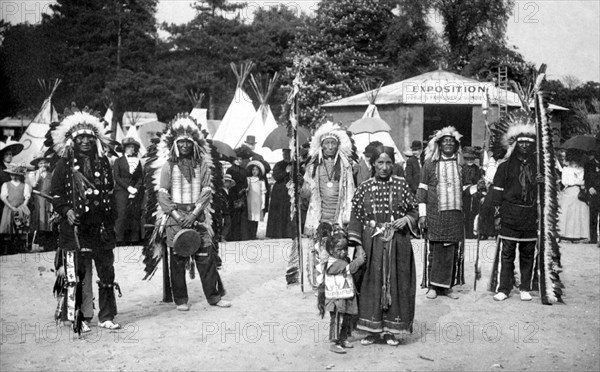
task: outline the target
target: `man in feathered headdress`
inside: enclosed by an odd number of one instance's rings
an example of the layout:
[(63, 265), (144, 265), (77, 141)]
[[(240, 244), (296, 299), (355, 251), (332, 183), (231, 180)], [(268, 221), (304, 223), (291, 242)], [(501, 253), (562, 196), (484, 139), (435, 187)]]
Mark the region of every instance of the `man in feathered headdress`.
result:
[(421, 172), (421, 181), (416, 194), (419, 205), (419, 226), (426, 234), (428, 241), (428, 255), (423, 280), (421, 287), (428, 287), (427, 298), (432, 299), (436, 298), (438, 294), (447, 296), (455, 299), (459, 296), (450, 290), (453, 286), (464, 284), (464, 220), (462, 210), (462, 185), (458, 157), (461, 135), (454, 127), (449, 126), (437, 131), (429, 142), (425, 151), (425, 159), (423, 168)]
[[(205, 296), (210, 305), (229, 308), (230, 303), (222, 299), (225, 293), (217, 268), (216, 243), (215, 234), (220, 233), (214, 229), (220, 223), (213, 224), (213, 212), (221, 209), (213, 204), (213, 196), (222, 185), (216, 185), (213, 178), (216, 173), (221, 173), (220, 169), (216, 171), (211, 152), (211, 147), (205, 139), (194, 119), (187, 114), (177, 116), (167, 129), (158, 148), (158, 159), (152, 166), (159, 171), (155, 173), (158, 183), (159, 222), (156, 230), (164, 229), (167, 245), (170, 249), (169, 262), (173, 298), (178, 310), (189, 311), (187, 286), (185, 276), (186, 266), (191, 266), (192, 273), (194, 262), (198, 270)], [(187, 240), (185, 232), (191, 232), (192, 239)], [(192, 248), (197, 242), (198, 248)]]
[(536, 143), (536, 134), (535, 127), (525, 118), (520, 119), (514, 118), (502, 139), (502, 144), (507, 150), (506, 154), (496, 171), (490, 193), (493, 205), (497, 207), (496, 223), (500, 228), (499, 235), (501, 247), (499, 279), (494, 300), (503, 301), (508, 297), (512, 289), (514, 281), (514, 262), (518, 244), (521, 275), (520, 292), (521, 300), (528, 301), (532, 299), (530, 293), (532, 282), (535, 250), (538, 233), (537, 221), (538, 217), (537, 206), (537, 187), (535, 147)]
[[(305, 171), (301, 195), (310, 199), (304, 228), (304, 233), (310, 236), (314, 236), (320, 223), (324, 222), (346, 226), (350, 222), (351, 203), (355, 188), (353, 177), (353, 163), (356, 159), (355, 151), (352, 141), (345, 130), (338, 125), (331, 122), (326, 122), (318, 128), (313, 137), (309, 151), (309, 159)], [(288, 271), (288, 282), (295, 277), (292, 266)], [(315, 288), (314, 275), (309, 275), (311, 283)], [(309, 261), (309, 270), (312, 265)]]
[[(83, 293), (80, 316), (77, 307), (66, 309), (70, 313), (69, 320), (78, 319), (74, 323), (74, 327), (80, 327), (83, 332), (89, 331), (88, 323), (93, 316), (93, 304), (91, 274), (91, 262), (93, 258), (99, 279), (98, 284), (99, 301), (98, 326), (102, 328), (117, 329), (121, 326), (113, 321), (117, 311), (114, 290), (118, 288), (118, 284), (114, 282), (115, 277), (113, 248), (115, 247), (114, 226), (115, 215), (112, 208), (113, 179), (110, 165), (105, 153), (110, 140), (106, 133), (106, 128), (99, 118), (85, 111), (74, 111), (64, 118), (51, 132), (52, 148), (60, 158), (57, 163), (51, 182), (52, 203), (55, 211), (62, 217), (59, 227), (59, 249), (61, 253), (63, 266), (69, 283), (74, 283), (75, 275), (79, 275)], [(77, 268), (79, 272), (69, 272), (70, 268)]]

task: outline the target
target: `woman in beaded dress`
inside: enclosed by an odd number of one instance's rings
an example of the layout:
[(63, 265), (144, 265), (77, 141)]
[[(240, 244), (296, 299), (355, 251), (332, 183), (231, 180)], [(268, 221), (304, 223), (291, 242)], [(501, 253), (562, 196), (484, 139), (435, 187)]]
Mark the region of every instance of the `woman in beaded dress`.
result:
[(361, 245), (366, 255), (365, 270), (359, 290), (360, 294), (358, 328), (371, 334), (360, 342), (365, 346), (374, 343), (378, 334), (387, 344), (394, 346), (399, 343), (394, 336), (403, 332), (412, 332), (415, 305), (416, 285), (416, 274), (415, 261), (411, 243), (411, 234), (416, 235), (418, 215), (418, 205), (415, 197), (405, 179), (391, 175), (395, 160), (393, 150), (379, 146), (374, 151), (371, 161), (374, 177), (362, 183), (358, 188), (352, 200), (352, 210), (348, 233), (350, 242)]

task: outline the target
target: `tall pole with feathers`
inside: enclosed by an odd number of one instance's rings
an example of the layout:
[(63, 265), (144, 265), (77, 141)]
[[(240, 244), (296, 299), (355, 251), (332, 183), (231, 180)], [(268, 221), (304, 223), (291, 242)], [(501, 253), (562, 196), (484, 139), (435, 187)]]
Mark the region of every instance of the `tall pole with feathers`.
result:
[(291, 129), (290, 148), (293, 152), (292, 157), (294, 164), (291, 181), (293, 184), (293, 193), (291, 201), (291, 219), (296, 219), (296, 231), (293, 248), (297, 250), (298, 257), (300, 281), (301, 291), (304, 292), (304, 276), (303, 261), (302, 238), (301, 236), (302, 232), (301, 223), (302, 225), (300, 202), (300, 187), (299, 183), (300, 175), (300, 165), (298, 131), (299, 101), (298, 96), (301, 79), (299, 69), (293, 83), (293, 87), (288, 98), (288, 103), (290, 107), (290, 119)]
[(555, 169), (556, 165), (552, 140), (552, 132), (548, 122), (548, 118), (544, 102), (544, 94), (541, 90), (541, 85), (545, 79), (546, 64), (541, 64), (535, 84), (533, 99), (534, 99), (537, 143), (537, 165), (538, 175), (544, 176), (544, 182), (538, 184), (538, 268), (540, 297), (543, 304), (550, 305), (554, 302), (562, 302), (562, 284), (559, 278), (561, 269), (557, 227), (558, 213), (557, 195), (558, 191), (557, 180)]

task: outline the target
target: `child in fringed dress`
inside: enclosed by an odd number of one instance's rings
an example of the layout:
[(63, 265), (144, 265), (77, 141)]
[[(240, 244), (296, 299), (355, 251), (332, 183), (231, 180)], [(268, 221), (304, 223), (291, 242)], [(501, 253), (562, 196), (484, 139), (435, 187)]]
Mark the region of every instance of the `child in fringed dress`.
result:
[(357, 247), (355, 260), (350, 261), (348, 254), (348, 242), (346, 233), (336, 224), (333, 228), (327, 223), (322, 223), (319, 228), (320, 232), (331, 232), (330, 236), (325, 238), (325, 245), (328, 257), (323, 257), (323, 281), (319, 284), (318, 297), (318, 308), (322, 319), (327, 310), (330, 315), (330, 332), (329, 337), (331, 342), (330, 351), (341, 354), (347, 353), (345, 349), (354, 347), (348, 340), (352, 330), (352, 316), (358, 314), (357, 293), (352, 276), (365, 261), (365, 254), (361, 246)]

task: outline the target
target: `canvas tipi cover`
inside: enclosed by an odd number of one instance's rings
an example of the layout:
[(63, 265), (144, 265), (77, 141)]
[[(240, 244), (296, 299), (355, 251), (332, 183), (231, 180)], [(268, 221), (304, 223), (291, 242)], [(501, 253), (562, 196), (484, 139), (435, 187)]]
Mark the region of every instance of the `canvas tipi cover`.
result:
[(142, 141), (138, 132), (138, 127), (135, 125), (131, 125), (128, 130), (125, 136), (126, 137), (130, 137), (134, 139), (139, 143), (140, 143), (139, 156), (141, 156), (145, 155), (147, 151), (146, 148), (142, 142)]
[(49, 125), (54, 121), (58, 121), (58, 115), (51, 102), (54, 93), (61, 81), (58, 78), (53, 85), (50, 94), (44, 101), (39, 112), (32, 122), (28, 126), (26, 130), (22, 135), (19, 141), (24, 147), (22, 151), (13, 158), (13, 163), (29, 165), (32, 160), (43, 150), (45, 149), (44, 143), (46, 134), (50, 128)]
[[(383, 145), (393, 147), (396, 154), (396, 162), (402, 162), (403, 159), (389, 132), (377, 132), (375, 133), (363, 133), (355, 134), (352, 136), (355, 142), (356, 148), (359, 154), (362, 154), (367, 145), (371, 142), (376, 141), (383, 143)], [(383, 82), (382, 82), (377, 89), (373, 90), (369, 89), (366, 85), (363, 84), (363, 89), (368, 99), (369, 104), (362, 118), (371, 117), (381, 119), (379, 112), (375, 103), (380, 89), (381, 89)]]
[(272, 78), (265, 82), (261, 85), (252, 74), (250, 81), (251, 85), (260, 101), (260, 106), (251, 122), (244, 132), (239, 137), (238, 141), (233, 148), (241, 146), (248, 136), (254, 136), (256, 142), (254, 151), (264, 157), (267, 162), (276, 162), (282, 159), (281, 151), (273, 151), (268, 148), (263, 148), (263, 144), (267, 136), (278, 127), (278, 125), (268, 104), (268, 100), (272, 93), (279, 75), (275, 73)]
[(242, 65), (239, 72), (233, 62), (231, 66), (237, 78), (237, 84), (234, 97), (230, 105), (223, 118), (221, 123), (214, 136), (213, 139), (223, 142), (234, 148), (237, 145), (256, 114), (256, 110), (249, 96), (243, 89), (243, 85), (253, 65), (252, 63)]

